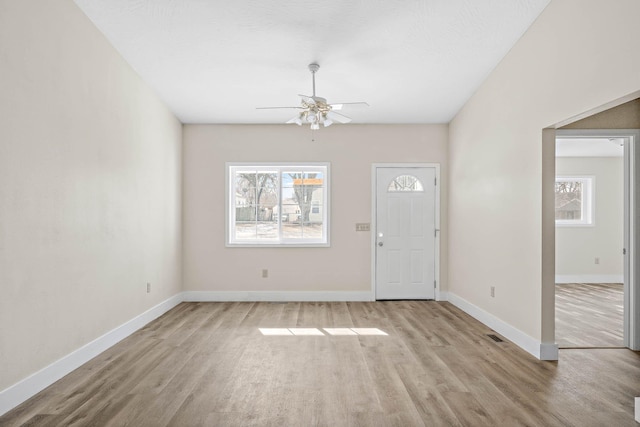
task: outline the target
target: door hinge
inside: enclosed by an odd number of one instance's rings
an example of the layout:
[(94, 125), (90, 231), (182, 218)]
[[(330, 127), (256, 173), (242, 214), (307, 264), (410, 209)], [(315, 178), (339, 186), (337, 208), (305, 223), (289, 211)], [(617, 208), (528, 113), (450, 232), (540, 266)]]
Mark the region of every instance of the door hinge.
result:
[(437, 287), (436, 282), (434, 279), (434, 288), (436, 288)]
[(434, 186), (437, 186), (437, 178), (438, 177), (434, 178)]
[(437, 233), (441, 230), (437, 229), (434, 229), (434, 237), (437, 237)]
[(623, 248), (623, 255), (626, 255), (626, 248)]

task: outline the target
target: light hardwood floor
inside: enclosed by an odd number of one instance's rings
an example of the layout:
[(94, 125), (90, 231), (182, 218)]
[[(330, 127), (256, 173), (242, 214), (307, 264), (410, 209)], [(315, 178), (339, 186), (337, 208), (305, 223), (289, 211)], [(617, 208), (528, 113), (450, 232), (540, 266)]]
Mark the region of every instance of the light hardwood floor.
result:
[(561, 348), (586, 347), (623, 347), (623, 284), (595, 284), (573, 283), (556, 285), (556, 341)]
[[(446, 302), (403, 301), (360, 303), (183, 303), (4, 416), (0, 418), (1, 426), (33, 425), (42, 426), (372, 426), (633, 426), (633, 397), (640, 395), (640, 354), (621, 349), (561, 351), (560, 362), (541, 362), (508, 341), (495, 342), (486, 335), (494, 332)], [(331, 336), (321, 329), (322, 336), (263, 336), (258, 328), (303, 328), (378, 328), (389, 335)]]

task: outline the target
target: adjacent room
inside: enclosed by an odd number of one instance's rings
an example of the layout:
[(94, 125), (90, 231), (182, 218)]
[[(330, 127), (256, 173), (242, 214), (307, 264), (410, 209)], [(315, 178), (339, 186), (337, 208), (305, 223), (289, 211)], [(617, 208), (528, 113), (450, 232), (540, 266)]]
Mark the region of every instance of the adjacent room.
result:
[(557, 138), (556, 168), (556, 341), (560, 348), (601, 347), (623, 347), (624, 271), (624, 147), (622, 138), (585, 137), (579, 138)]
[[(636, 32), (639, 1), (524, 0), (513, 2), (479, 2), (470, 0), (229, 2), (186, 0), (0, 0), (0, 426), (25, 426), (446, 425), (633, 426), (640, 422), (640, 219), (640, 51)], [(563, 139), (587, 130), (613, 154), (558, 153)], [(623, 155), (615, 138), (622, 131)]]

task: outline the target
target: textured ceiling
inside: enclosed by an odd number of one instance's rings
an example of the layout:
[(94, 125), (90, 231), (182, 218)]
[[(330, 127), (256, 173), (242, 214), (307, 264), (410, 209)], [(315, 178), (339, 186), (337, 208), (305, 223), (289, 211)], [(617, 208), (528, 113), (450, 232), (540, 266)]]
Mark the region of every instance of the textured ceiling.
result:
[(311, 76), (306, 65), (316, 61), (321, 67), (316, 76), (318, 94), (331, 102), (366, 101), (371, 105), (347, 111), (355, 123), (444, 123), (450, 121), (486, 77), (540, 13), (550, 0), (197, 0), (74, 0), (131, 65), (158, 93), (180, 120), (186, 123), (281, 123), (294, 116), (293, 110), (255, 110), (258, 106), (299, 106), (298, 93), (311, 94)]

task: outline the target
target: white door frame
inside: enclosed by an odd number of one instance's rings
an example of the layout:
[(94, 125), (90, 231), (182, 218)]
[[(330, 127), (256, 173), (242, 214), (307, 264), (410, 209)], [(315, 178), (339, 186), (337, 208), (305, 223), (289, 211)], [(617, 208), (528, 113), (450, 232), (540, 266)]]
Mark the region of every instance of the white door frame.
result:
[(624, 248), (626, 252), (624, 259), (624, 293), (623, 340), (624, 346), (636, 351), (640, 350), (640, 277), (636, 276), (640, 268), (640, 242), (635, 237), (635, 231), (640, 228), (640, 220), (636, 217), (640, 209), (640, 187), (637, 182), (640, 176), (636, 167), (640, 162), (640, 129), (577, 129), (573, 130), (556, 130), (556, 138), (586, 138), (591, 137), (608, 138), (623, 138), (627, 139), (624, 146), (624, 232)]
[(435, 246), (434, 275), (436, 283), (435, 290), (435, 301), (441, 301), (440, 286), (440, 238), (441, 234), (440, 229), (440, 163), (373, 163), (371, 175), (372, 189), (371, 197), (372, 202), (371, 209), (371, 225), (370, 229), (371, 239), (371, 291), (372, 299), (376, 301), (376, 262), (377, 210), (377, 168), (435, 168), (436, 183), (435, 187), (435, 227), (437, 231), (435, 238)]

